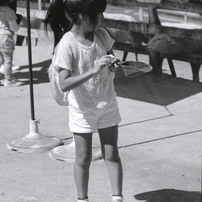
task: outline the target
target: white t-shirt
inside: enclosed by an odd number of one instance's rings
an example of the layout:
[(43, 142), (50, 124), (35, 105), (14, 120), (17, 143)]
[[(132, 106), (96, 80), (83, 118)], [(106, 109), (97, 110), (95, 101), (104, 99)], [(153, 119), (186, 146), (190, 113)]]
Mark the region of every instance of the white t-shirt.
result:
[[(81, 43), (77, 42), (70, 30), (62, 38), (58, 44), (55, 49), (55, 53), (52, 62), (57, 71), (58, 67), (70, 70), (73, 76), (85, 73), (94, 68), (96, 61), (101, 57), (107, 54), (107, 53), (112, 47), (115, 41), (111, 38), (106, 30), (101, 28), (96, 32), (94, 34), (94, 41), (91, 47), (82, 45)], [(81, 85), (73, 89), (69, 92), (68, 97), (69, 105), (80, 109), (87, 108), (103, 108), (106, 104), (111, 102), (116, 96), (113, 81), (115, 73), (110, 72), (109, 68), (104, 68), (99, 74), (94, 76), (87, 81)]]

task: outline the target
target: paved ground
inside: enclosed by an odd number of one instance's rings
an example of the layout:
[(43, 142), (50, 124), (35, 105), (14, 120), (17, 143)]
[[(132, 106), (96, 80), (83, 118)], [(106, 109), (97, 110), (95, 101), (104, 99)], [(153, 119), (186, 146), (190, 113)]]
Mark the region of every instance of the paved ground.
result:
[[(119, 127), (119, 145), (124, 171), (124, 184), (123, 191), (126, 202), (140, 201), (149, 202), (200, 202), (201, 180), (201, 164), (202, 114), (201, 108), (202, 94), (202, 83), (195, 83), (190, 80), (189, 64), (177, 63), (177, 75), (183, 78), (172, 78), (169, 74), (169, 69), (165, 63), (164, 68), (164, 75), (158, 76), (149, 74), (131, 79), (126, 79), (121, 71), (116, 72), (115, 83), (121, 115), (123, 119)], [(31, 117), (28, 78), (27, 46), (16, 47), (14, 63), (21, 66), (20, 70), (14, 73), (16, 77), (25, 81), (25, 86), (14, 88), (0, 87), (1, 98), (0, 103), (0, 132), (1, 136), (0, 145), (0, 171), (1, 175), (0, 186), (0, 202), (28, 202), (32, 201), (45, 202), (75, 202), (77, 197), (73, 178), (73, 161), (67, 162), (50, 159), (47, 151), (40, 153), (20, 153), (7, 149), (7, 143), (13, 139), (25, 137), (29, 132), (29, 122)], [(53, 100), (50, 93), (47, 73), (47, 69), (50, 62), (52, 47), (50, 40), (39, 41), (39, 46), (33, 46), (33, 68), (35, 115), (36, 119), (40, 119), (39, 132), (45, 136), (53, 136), (61, 139), (64, 144), (69, 144), (72, 140), (72, 136), (68, 129), (68, 109), (64, 107), (59, 107)], [(90, 177), (89, 196), (92, 202), (110, 202), (111, 190), (106, 169), (103, 160), (92, 161)], [(96, 133), (92, 143), (99, 148), (99, 141)], [(140, 62), (149, 60), (144, 56), (140, 56)], [(121, 58), (120, 52), (115, 52), (117, 56)], [(128, 59), (133, 59), (134, 55), (130, 54)]]

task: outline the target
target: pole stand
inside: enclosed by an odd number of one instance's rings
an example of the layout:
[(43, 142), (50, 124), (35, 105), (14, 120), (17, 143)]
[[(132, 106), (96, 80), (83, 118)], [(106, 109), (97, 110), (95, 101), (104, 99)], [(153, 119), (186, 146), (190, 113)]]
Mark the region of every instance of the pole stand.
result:
[(23, 153), (38, 153), (42, 152), (47, 151), (62, 144), (61, 140), (58, 138), (45, 136), (41, 135), (38, 131), (38, 125), (39, 121), (35, 120), (30, 120), (30, 133), (24, 137), (15, 139), (10, 141), (11, 142), (7, 143), (7, 148), (11, 150)]
[[(57, 160), (69, 162), (73, 162), (75, 159), (75, 142), (73, 137), (73, 141), (70, 144), (66, 145), (59, 146), (54, 148), (49, 151), (49, 154), (50, 158)], [(102, 159), (102, 155), (100, 150), (101, 149), (95, 146), (92, 146), (92, 160), (98, 160)]]

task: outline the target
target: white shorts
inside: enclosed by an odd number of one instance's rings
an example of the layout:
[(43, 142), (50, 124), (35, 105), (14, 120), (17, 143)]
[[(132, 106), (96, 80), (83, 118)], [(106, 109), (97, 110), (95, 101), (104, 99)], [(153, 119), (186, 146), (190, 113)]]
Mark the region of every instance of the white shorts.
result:
[(71, 132), (76, 133), (90, 133), (94, 132), (98, 129), (106, 128), (117, 125), (121, 121), (121, 117), (119, 112), (118, 105), (116, 99), (114, 99), (108, 104), (103, 108), (99, 109), (98, 108), (81, 110), (69, 105), (69, 128)]

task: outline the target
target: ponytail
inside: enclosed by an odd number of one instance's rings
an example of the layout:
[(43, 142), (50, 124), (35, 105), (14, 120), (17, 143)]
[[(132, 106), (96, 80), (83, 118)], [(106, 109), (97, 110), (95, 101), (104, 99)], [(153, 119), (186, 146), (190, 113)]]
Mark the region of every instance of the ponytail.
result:
[(52, 0), (52, 1), (48, 10), (44, 21), (46, 32), (48, 28), (48, 23), (54, 33), (54, 48), (60, 40), (64, 34), (70, 30), (73, 24), (67, 16), (65, 9), (65, 5), (63, 2), (63, 0)]
[(105, 11), (106, 7), (106, 0), (52, 0), (52, 1), (48, 10), (44, 21), (46, 30), (47, 30), (47, 25), (49, 24), (51, 28), (54, 33), (54, 45), (56, 46), (57, 44), (65, 33), (67, 32), (72, 28), (73, 24), (79, 25), (80, 21), (80, 15), (85, 16), (89, 16), (92, 23), (93, 23), (94, 26), (97, 22), (98, 13), (103, 12)]

